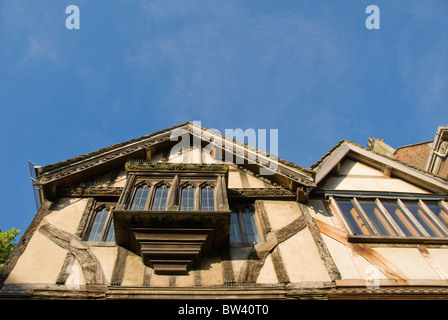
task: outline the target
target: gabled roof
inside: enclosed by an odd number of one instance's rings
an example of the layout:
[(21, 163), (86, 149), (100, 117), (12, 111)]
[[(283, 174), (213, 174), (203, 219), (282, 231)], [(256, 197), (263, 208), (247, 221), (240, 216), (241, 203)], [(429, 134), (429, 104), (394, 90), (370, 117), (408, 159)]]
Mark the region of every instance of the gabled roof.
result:
[(53, 189), (57, 186), (68, 184), (90, 175), (99, 173), (122, 166), (127, 160), (132, 159), (146, 157), (147, 152), (154, 152), (169, 148), (179, 141), (171, 139), (186, 132), (194, 139), (199, 140), (201, 144), (211, 144), (223, 152), (231, 153), (233, 159), (243, 159), (243, 166), (255, 172), (263, 168), (270, 170), (271, 163), (275, 163), (275, 168), (272, 175), (264, 176), (294, 191), (300, 186), (311, 187), (315, 186), (314, 181), (314, 171), (299, 166), (276, 157), (268, 153), (206, 128), (192, 122), (187, 122), (150, 134), (104, 148), (60, 162), (44, 166), (38, 170), (36, 184), (46, 189)]
[(348, 157), (383, 171), (387, 166), (392, 170), (393, 175), (406, 181), (410, 182), (431, 192), (439, 192), (444, 193), (448, 192), (448, 185), (447, 180), (428, 172), (411, 166), (405, 163), (388, 156), (374, 152), (357, 144), (347, 140), (341, 140), (328, 152), (309, 168), (316, 172), (315, 183), (318, 184), (330, 174), (331, 172), (344, 158)]
[(268, 169), (273, 160), (276, 164), (275, 173), (264, 177), (294, 192), (301, 187), (306, 192), (316, 187), (346, 156), (381, 170), (389, 166), (394, 175), (432, 192), (448, 193), (448, 185), (446, 180), (420, 169), (414, 167), (395, 159), (375, 152), (347, 140), (341, 140), (315, 163), (309, 168), (304, 168), (292, 163), (276, 157), (268, 153), (192, 122), (187, 122), (153, 133), (104, 148), (60, 162), (42, 167), (38, 172), (36, 185), (41, 186), (44, 191), (54, 191), (57, 186), (63, 186), (96, 174), (104, 173), (116, 168), (123, 168), (125, 163), (130, 159), (146, 157), (148, 152), (157, 152), (171, 147), (176, 144), (177, 140), (169, 139), (186, 132), (194, 139), (199, 140), (201, 144), (207, 145), (211, 144), (223, 153), (231, 152), (233, 159), (244, 159), (242, 166), (256, 174), (262, 168)]

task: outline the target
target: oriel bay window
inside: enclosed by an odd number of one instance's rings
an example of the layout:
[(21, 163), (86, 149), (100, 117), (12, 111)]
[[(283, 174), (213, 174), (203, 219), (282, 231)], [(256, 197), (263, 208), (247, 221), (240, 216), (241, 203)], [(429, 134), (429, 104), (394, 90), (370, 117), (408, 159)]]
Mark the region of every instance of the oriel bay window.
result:
[(383, 242), (393, 240), (404, 242), (419, 242), (417, 241), (429, 242), (433, 241), (448, 242), (448, 209), (446, 203), (442, 201), (415, 199), (410, 200), (406, 199), (383, 199), (379, 198), (371, 199), (354, 198), (331, 198), (332, 206), (335, 211), (342, 216), (342, 219), (350, 233), (349, 240), (378, 241)]
[[(116, 241), (117, 245), (124, 247), (140, 256), (144, 264), (154, 269), (156, 274), (186, 274), (191, 267), (199, 263), (203, 256), (229, 246), (230, 212), (228, 204), (226, 182), (228, 166), (220, 164), (193, 164), (171, 163), (136, 162), (126, 163), (127, 181), (113, 214)], [(251, 227), (246, 227), (243, 232), (246, 238), (253, 239)]]
[(150, 186), (150, 183), (144, 183), (136, 186), (134, 191), (133, 196), (130, 207), (130, 210), (153, 210), (157, 211), (162, 210), (166, 210), (166, 206), (169, 187), (165, 184), (158, 184)]
[[(149, 181), (137, 184), (132, 193), (131, 200), (128, 206), (129, 210), (147, 210), (160, 211), (169, 210), (192, 211), (215, 211), (215, 192), (214, 183), (193, 180), (185, 182), (179, 187), (174, 186), (170, 188), (165, 182), (156, 183)], [(170, 193), (171, 189), (171, 206), (167, 205)]]
[(228, 166), (219, 164), (188, 164), (139, 162), (135, 163), (126, 163), (126, 168), (128, 171), (127, 183), (117, 205), (118, 210), (147, 211), (217, 211), (228, 210), (226, 187), (226, 179)]

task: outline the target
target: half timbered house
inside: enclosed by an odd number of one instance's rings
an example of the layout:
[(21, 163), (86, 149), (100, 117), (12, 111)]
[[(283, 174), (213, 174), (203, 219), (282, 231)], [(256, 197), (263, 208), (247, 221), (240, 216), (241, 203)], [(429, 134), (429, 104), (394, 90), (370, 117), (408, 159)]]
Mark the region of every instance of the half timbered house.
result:
[(341, 141), (310, 168), (304, 168), (273, 156), (193, 123), (189, 122), (51, 165), (36, 168), (36, 187), (39, 191), (40, 207), (0, 274), (0, 298), (99, 299), (205, 299), (209, 298), (238, 299), (339, 299), (410, 298), (423, 299), (448, 298), (448, 184), (445, 178), (345, 140)]

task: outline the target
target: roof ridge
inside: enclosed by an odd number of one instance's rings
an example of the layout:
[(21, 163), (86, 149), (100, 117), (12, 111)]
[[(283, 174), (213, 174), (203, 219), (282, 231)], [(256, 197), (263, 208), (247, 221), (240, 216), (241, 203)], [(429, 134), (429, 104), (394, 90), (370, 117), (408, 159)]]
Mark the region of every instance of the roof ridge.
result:
[(313, 164), (307, 169), (315, 171), (315, 169), (329, 157), (334, 151), (335, 150), (341, 146), (344, 142), (348, 142), (349, 141), (345, 139), (341, 139), (339, 142), (323, 155)]
[[(260, 151), (272, 160), (272, 154), (266, 151), (237, 140), (233, 137), (230, 137), (212, 129), (207, 128), (195, 122), (188, 121), (180, 124), (163, 129), (143, 136), (118, 143), (87, 153), (83, 154), (61, 161), (41, 167), (40, 174), (44, 175), (54, 171), (93, 157), (98, 156), (105, 152), (111, 151), (124, 146), (170, 131), (184, 127), (190, 126), (193, 134), (195, 126), (200, 128), (204, 131), (211, 131), (220, 136), (224, 140), (232, 139), (232, 142), (242, 147), (250, 149), (258, 154)], [(310, 176), (311, 180), (314, 180), (315, 171), (300, 166), (294, 163), (285, 160), (275, 155), (277, 162), (299, 172), (306, 175)]]

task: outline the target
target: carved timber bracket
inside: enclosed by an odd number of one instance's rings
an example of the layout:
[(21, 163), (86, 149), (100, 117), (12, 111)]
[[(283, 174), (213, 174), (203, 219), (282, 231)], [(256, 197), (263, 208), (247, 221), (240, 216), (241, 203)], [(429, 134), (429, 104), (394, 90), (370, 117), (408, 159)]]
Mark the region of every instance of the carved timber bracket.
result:
[(228, 189), (228, 194), (229, 198), (253, 198), (258, 199), (262, 198), (273, 199), (295, 199), (296, 197), (294, 193), (287, 189), (283, 188), (234, 188), (232, 189)]
[(163, 163), (141, 162), (126, 162), (125, 167), (126, 171), (177, 171), (182, 172), (186, 171), (191, 172), (226, 172), (230, 166), (226, 164), (213, 164), (179, 163)]
[(109, 186), (105, 187), (57, 187), (57, 195), (60, 197), (79, 197), (110, 196), (114, 196), (119, 197), (123, 191), (123, 187), (112, 187)]
[(215, 250), (229, 246), (230, 218), (230, 211), (184, 211), (118, 210), (112, 210), (113, 215), (116, 241), (117, 245), (121, 246), (141, 256), (143, 263), (153, 268), (156, 274), (186, 274), (191, 267), (198, 264), (201, 257)]
[(152, 267), (157, 274), (186, 274), (190, 267), (198, 263), (200, 258), (204, 252), (209, 251), (207, 247), (211, 244), (209, 237), (213, 229), (173, 228), (133, 228), (132, 230), (137, 246), (137, 252), (142, 258), (144, 264)]

